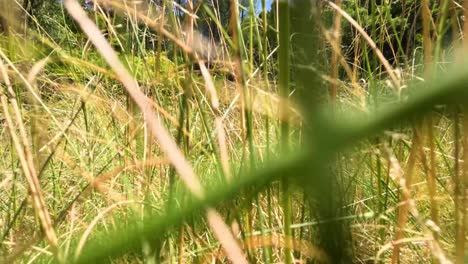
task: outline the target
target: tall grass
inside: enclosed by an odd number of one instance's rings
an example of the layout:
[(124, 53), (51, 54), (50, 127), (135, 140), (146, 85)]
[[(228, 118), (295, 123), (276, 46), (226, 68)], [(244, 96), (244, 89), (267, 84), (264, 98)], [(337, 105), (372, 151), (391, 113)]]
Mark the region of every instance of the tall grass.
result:
[(393, 5), (369, 1), (275, 1), (270, 8), (268, 1), (162, 1), (157, 5), (152, 2), (97, 0), (93, 9), (84, 11), (76, 0), (66, 0), (61, 12), (39, 11), (25, 27), (22, 16), (11, 17), (13, 10), (26, 16), (20, 6), (0, 7), (0, 16), (10, 27), (0, 35), (0, 139), (0, 182), (1, 260), (5, 263), (102, 263), (162, 263), (249, 262), (366, 263), (464, 263), (466, 257), (467, 151), (466, 66), (465, 56), (464, 21), (456, 21), (463, 10), (449, 1), (394, 1)]

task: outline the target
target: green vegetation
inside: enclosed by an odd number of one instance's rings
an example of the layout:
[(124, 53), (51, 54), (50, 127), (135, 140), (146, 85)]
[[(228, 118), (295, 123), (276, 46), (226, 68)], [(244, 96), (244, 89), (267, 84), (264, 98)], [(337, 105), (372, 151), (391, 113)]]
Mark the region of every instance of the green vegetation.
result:
[(417, 0), (397, 1), (288, 1), (244, 0), (78, 1), (0, 0), (0, 161), (0, 263), (297, 263), (467, 263), (468, 203), (468, 93), (467, 26), (468, 2)]

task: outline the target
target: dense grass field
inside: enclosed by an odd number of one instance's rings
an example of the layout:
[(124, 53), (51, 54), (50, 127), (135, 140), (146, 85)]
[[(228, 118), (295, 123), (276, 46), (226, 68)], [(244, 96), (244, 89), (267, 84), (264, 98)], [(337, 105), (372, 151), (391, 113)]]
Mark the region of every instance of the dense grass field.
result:
[(416, 263), (468, 263), (468, 203), (468, 39), (464, 37), (468, 32), (468, 1), (399, 0), (395, 1), (359, 0), (348, 1), (184, 0), (9, 1), (0, 0), (0, 263)]

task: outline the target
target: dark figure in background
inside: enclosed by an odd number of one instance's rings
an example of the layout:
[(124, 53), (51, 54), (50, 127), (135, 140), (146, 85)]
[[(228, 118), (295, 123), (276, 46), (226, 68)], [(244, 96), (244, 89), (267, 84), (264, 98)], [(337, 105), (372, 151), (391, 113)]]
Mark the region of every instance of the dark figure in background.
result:
[(2, 17), (0, 17), (0, 32), (2, 32), (6, 34), (7, 34), (9, 30), (8, 25), (8, 23), (6, 19)]
[[(0, 33), (9, 34), (10, 29), (16, 24), (11, 20), (18, 19), (16, 12), (22, 11), (16, 5), (18, 4), (13, 0), (0, 0)], [(26, 24), (29, 22), (30, 17), (34, 15), (36, 10), (40, 8), (45, 1), (46, 0), (23, 0), (21, 7), (28, 13), (22, 15), (25, 15), (20, 18), (25, 20)]]
[(11, 0), (0, 0), (0, 34), (4, 33), (2, 34), (8, 35), (10, 30), (10, 25), (9, 21), (11, 18), (11, 8), (13, 7), (12, 2)]

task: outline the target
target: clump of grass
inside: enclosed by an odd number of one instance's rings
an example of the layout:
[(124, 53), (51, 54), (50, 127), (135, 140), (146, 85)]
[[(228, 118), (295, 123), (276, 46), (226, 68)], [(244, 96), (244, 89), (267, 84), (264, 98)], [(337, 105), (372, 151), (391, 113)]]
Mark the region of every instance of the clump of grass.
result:
[(449, 26), (456, 41), (463, 30), (454, 21), (461, 9), (443, 0), (440, 5), (429, 1), (397, 1), (390, 5), (369, 1), (276, 2), (260, 1), (182, 1), (139, 2), (98, 0), (86, 13), (76, 0), (66, 0), (57, 12), (24, 13), (19, 7), (8, 6), (26, 17), (10, 18), (1, 7), (0, 62), (1, 80), (0, 149), (3, 159), (0, 163), (2, 262), (31, 262), (96, 263), (106, 261), (127, 263), (146, 262), (197, 263), (201, 262), (266, 263), (305, 261), (323, 263), (373, 262), (463, 263), (466, 252), (466, 166), (468, 126), (463, 102), (467, 99), (465, 62), (448, 61), (445, 46)]

